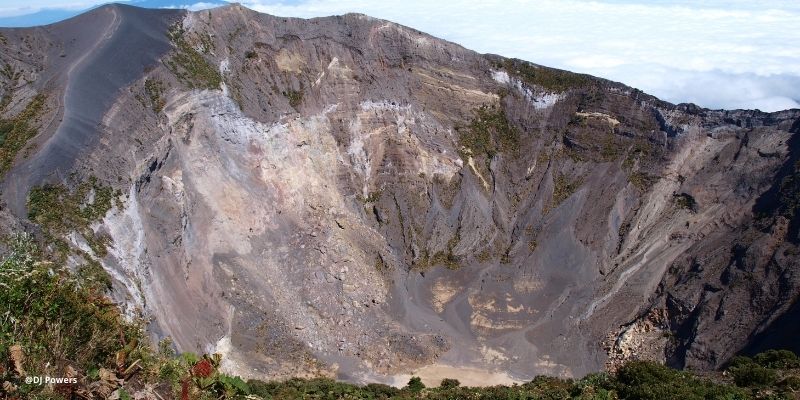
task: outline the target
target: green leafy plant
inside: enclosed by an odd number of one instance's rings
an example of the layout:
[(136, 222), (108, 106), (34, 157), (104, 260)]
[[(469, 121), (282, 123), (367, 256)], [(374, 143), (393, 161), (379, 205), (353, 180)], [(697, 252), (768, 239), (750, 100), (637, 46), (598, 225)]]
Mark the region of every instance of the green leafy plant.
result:
[(691, 195), (684, 193), (678, 194), (673, 194), (673, 202), (677, 208), (682, 209), (688, 210), (696, 213), (697, 208), (697, 204), (695, 200)]
[(170, 58), (164, 62), (170, 70), (174, 73), (179, 80), (191, 88), (204, 89), (218, 89), (222, 82), (222, 76), (218, 70), (206, 60), (202, 54), (196, 50), (190, 42), (186, 32), (181, 24), (177, 24), (171, 28), (168, 35), (174, 45), (175, 50)]
[(572, 89), (586, 87), (595, 82), (591, 76), (537, 65), (518, 59), (505, 59), (502, 63), (496, 66), (504, 69), (513, 75), (518, 77), (526, 83), (539, 86), (548, 91), (555, 92), (563, 92)]
[[(33, 188), (28, 197), (28, 216), (30, 220), (40, 225), (46, 236), (48, 241), (54, 244), (62, 261), (71, 250), (63, 238), (71, 232), (77, 232), (82, 236), (97, 257), (104, 257), (107, 253), (107, 247), (110, 243), (110, 237), (100, 233), (96, 233), (91, 227), (92, 223), (101, 220), (114, 205), (121, 193), (108, 186), (102, 184), (94, 177), (90, 177), (86, 181), (80, 182), (72, 189), (62, 184), (47, 184)], [(83, 253), (85, 259), (91, 259)]]
[(555, 176), (553, 181), (554, 185), (551, 207), (553, 208), (559, 205), (573, 194), (582, 184), (582, 180), (578, 179), (571, 180), (564, 174), (558, 172)]
[(150, 104), (151, 109), (158, 114), (162, 110), (166, 104), (166, 101), (163, 96), (165, 89), (163, 82), (151, 78), (145, 79), (144, 89)]
[(487, 164), (499, 152), (516, 153), (519, 147), (520, 135), (518, 130), (509, 123), (502, 108), (491, 106), (482, 106), (475, 111), (475, 116), (467, 127), (458, 127), (459, 141), (461, 146), (460, 155), (465, 160), (470, 156), (475, 158), (485, 156)]
[(421, 392), (426, 386), (422, 382), (420, 377), (415, 376), (411, 378), (410, 379), (406, 386), (407, 389), (413, 392)]
[(38, 132), (35, 126), (38, 119), (44, 107), (45, 99), (45, 95), (39, 94), (32, 99), (22, 111), (15, 116), (7, 119), (0, 118), (0, 178), (10, 168), (19, 151), (23, 149), (30, 139), (34, 137)]
[(303, 91), (288, 90), (283, 92), (283, 94), (288, 100), (291, 107), (295, 108), (299, 107), (302, 102), (303, 98)]

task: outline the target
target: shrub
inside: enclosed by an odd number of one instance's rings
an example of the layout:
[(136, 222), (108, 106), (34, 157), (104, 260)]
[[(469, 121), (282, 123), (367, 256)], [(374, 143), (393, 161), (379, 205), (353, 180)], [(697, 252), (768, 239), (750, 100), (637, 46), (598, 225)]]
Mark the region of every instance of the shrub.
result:
[(487, 163), (499, 152), (509, 152), (514, 153), (518, 150), (520, 138), (519, 131), (509, 123), (502, 108), (482, 106), (475, 111), (475, 116), (467, 127), (458, 128), (460, 145), (464, 148), (459, 153), (466, 162), (468, 156), (478, 157), (486, 155)]
[[(97, 257), (104, 257), (107, 252), (107, 246), (111, 240), (108, 236), (94, 232), (91, 227), (92, 223), (103, 219), (121, 193), (113, 190), (110, 186), (101, 185), (95, 177), (91, 177), (86, 181), (77, 184), (74, 189), (70, 189), (64, 185), (47, 184), (35, 187), (30, 191), (27, 204), (28, 208), (28, 218), (39, 225), (42, 229), (48, 242), (55, 245), (60, 261), (64, 261), (70, 250), (64, 238), (68, 233), (77, 232), (82, 236)], [(90, 263), (92, 258), (80, 251), (76, 252)]]
[(288, 100), (290, 106), (296, 109), (302, 102), (303, 98), (303, 92), (301, 91), (289, 90), (282, 93)]
[(182, 25), (179, 24), (174, 26), (170, 29), (169, 36), (175, 48), (173, 55), (165, 62), (167, 66), (179, 80), (191, 88), (206, 89), (218, 89), (222, 82), (222, 76), (218, 70), (205, 59), (201, 53), (197, 51), (187, 39)]
[[(38, 247), (29, 236), (19, 235), (9, 239), (9, 251), (0, 264), (0, 313), (3, 317), (0, 326), (0, 360), (9, 360), (9, 352), (12, 345), (20, 346), (24, 354), (23, 368), (31, 375), (62, 375), (68, 365), (81, 370), (96, 370), (103, 366), (116, 364), (117, 353), (131, 343), (134, 348), (127, 349), (125, 355), (137, 350), (140, 334), (138, 326), (126, 323), (115, 306), (90, 286), (83, 285), (62, 266), (48, 261), (43, 261)], [(0, 380), (15, 380), (8, 371), (0, 372)], [(41, 386), (20, 386), (29, 391), (42, 391)]]
[(781, 389), (792, 391), (800, 391), (800, 377), (796, 376), (788, 376), (779, 382), (778, 385)]
[(34, 127), (44, 107), (45, 97), (41, 94), (34, 97), (23, 110), (17, 115), (8, 119), (0, 118), (0, 178), (9, 169), (19, 151), (23, 149), (29, 140), (37, 134), (37, 129)]
[(572, 180), (568, 179), (566, 175), (558, 172), (554, 177), (554, 186), (552, 200), (552, 207), (556, 207), (573, 194), (583, 183), (580, 179)]
[(691, 399), (726, 398), (730, 399), (741, 398), (747, 398), (746, 393), (734, 387), (714, 383), (708, 380), (697, 377), (688, 372), (675, 370), (657, 363), (642, 361), (632, 361), (621, 367), (617, 374), (615, 387), (621, 398), (626, 399), (658, 400), (664, 399), (687, 400)]
[(456, 379), (446, 378), (442, 380), (440, 384), (440, 388), (445, 389), (451, 389), (460, 386), (460, 381)]
[(419, 392), (423, 390), (426, 386), (422, 383), (421, 378), (414, 376), (409, 381), (406, 387), (408, 389), (413, 392)]
[(531, 381), (521, 386), (530, 391), (536, 398), (551, 399), (570, 399), (571, 397), (570, 393), (572, 388), (572, 380), (564, 380), (559, 378), (546, 376), (537, 376)]
[(505, 59), (501, 66), (507, 71), (517, 76), (526, 83), (539, 86), (550, 92), (563, 92), (572, 89), (586, 87), (594, 83), (592, 77), (588, 75), (575, 73), (563, 70), (540, 66), (524, 61), (516, 59)]
[(777, 372), (772, 369), (764, 367), (755, 363), (746, 363), (729, 369), (737, 386), (744, 387), (760, 387), (774, 384), (777, 378)]
[(769, 350), (754, 356), (753, 361), (762, 366), (768, 368), (789, 369), (800, 368), (800, 358), (792, 352), (788, 350)]
[(690, 195), (685, 193), (679, 194), (673, 194), (673, 201), (676, 207), (680, 209), (685, 209), (694, 212), (697, 210), (697, 204), (694, 198)]
[(165, 90), (164, 84), (160, 81), (153, 79), (149, 78), (145, 80), (144, 87), (145, 92), (150, 103), (151, 108), (154, 112), (159, 113), (163, 109), (166, 104), (166, 100), (162, 97)]

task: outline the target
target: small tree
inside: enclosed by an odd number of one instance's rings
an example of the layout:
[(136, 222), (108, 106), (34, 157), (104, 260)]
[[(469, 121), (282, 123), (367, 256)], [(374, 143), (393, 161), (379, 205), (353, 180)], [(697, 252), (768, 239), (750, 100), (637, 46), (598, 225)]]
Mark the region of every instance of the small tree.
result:
[(407, 385), (407, 387), (410, 391), (415, 392), (420, 392), (426, 387), (419, 377), (413, 376), (409, 381)]
[(460, 381), (456, 379), (446, 378), (441, 381), (440, 386), (441, 388), (446, 389), (451, 389), (460, 386)]

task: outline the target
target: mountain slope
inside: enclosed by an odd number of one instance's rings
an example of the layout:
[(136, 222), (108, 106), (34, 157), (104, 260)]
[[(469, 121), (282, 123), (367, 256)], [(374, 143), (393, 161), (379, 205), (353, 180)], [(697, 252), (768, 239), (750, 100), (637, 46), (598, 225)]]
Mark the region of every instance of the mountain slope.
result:
[[(389, 381), (412, 371), (478, 372), (482, 379), (514, 380), (541, 374), (581, 375), (628, 358), (649, 358), (700, 369), (717, 368), (743, 348), (787, 345), (772, 329), (798, 330), (791, 318), (798, 296), (797, 156), (800, 112), (716, 111), (666, 103), (620, 84), (496, 56), (481, 55), (398, 24), (353, 14), (308, 20), (272, 17), (235, 5), (195, 13), (147, 10), (113, 4), (53, 26), (0, 31), (7, 44), (0, 53), (9, 73), (3, 75), (3, 118), (15, 118), (38, 93), (44, 95), (42, 110), (30, 122), (40, 130), (2, 178), (3, 212), (25, 221), (29, 190), (45, 183), (75, 186), (91, 177), (123, 194), (102, 222), (64, 238), (75, 249), (67, 263), (97, 259), (114, 277), (113, 295), (132, 313), (152, 317), (153, 337), (171, 336), (180, 351), (224, 351), (229, 369), (245, 377), (329, 375), (344, 379)], [(107, 236), (107, 250), (95, 242)]]

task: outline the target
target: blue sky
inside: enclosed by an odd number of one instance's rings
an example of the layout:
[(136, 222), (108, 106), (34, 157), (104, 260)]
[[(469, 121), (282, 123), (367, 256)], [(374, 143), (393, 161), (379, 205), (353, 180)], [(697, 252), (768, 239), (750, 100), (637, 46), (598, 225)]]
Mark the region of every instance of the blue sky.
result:
[[(239, 0), (243, 5), (259, 11), (282, 16), (311, 17), (357, 12), (394, 21), (458, 43), (476, 51), (520, 58), (546, 65), (597, 75), (625, 83), (672, 102), (693, 102), (709, 108), (757, 108), (768, 111), (800, 107), (800, 31), (796, 26), (800, 18), (800, 1), (765, 0), (757, 1), (729, 0), (669, 0), (655, 1), (633, 0), (460, 0), (440, 1), (418, 0), (299, 0), (295, 1)], [(55, 22), (103, 2), (95, 0), (0, 0), (0, 26), (27, 26)], [(129, 0), (124, 3), (146, 7), (180, 7), (196, 10), (226, 3), (220, 0)]]

